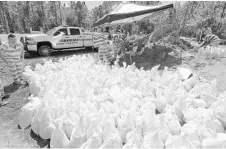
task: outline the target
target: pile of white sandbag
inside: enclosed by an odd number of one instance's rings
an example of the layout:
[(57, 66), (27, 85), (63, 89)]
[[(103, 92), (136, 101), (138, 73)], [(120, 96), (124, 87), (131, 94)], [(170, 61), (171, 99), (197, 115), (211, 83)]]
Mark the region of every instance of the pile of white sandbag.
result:
[(205, 50), (203, 49), (205, 48), (201, 48), (199, 51), (200, 55), (201, 54), (208, 59), (217, 59), (226, 57), (226, 49), (222, 48), (223, 47), (213, 46), (207, 46)]
[(182, 68), (174, 72), (166, 70), (158, 71), (156, 66), (150, 71), (139, 70), (134, 66), (120, 68), (115, 66), (111, 68), (101, 64), (96, 63), (94, 59), (90, 56), (76, 56), (64, 60), (60, 60), (57, 64), (49, 61), (42, 65), (37, 65), (33, 72), (28, 66), (24, 74), (30, 83), (30, 90), (32, 94), (29, 98), (30, 102), (22, 108), (19, 118), (19, 125), (24, 129), (31, 125), (32, 130), (43, 139), (51, 139), (50, 146), (56, 148), (68, 147), (77, 148), (183, 148), (181, 147), (195, 148), (226, 147), (226, 136), (225, 132), (226, 124), (226, 94), (219, 94), (216, 90), (216, 81), (209, 82), (194, 75), (191, 77), (191, 71)]

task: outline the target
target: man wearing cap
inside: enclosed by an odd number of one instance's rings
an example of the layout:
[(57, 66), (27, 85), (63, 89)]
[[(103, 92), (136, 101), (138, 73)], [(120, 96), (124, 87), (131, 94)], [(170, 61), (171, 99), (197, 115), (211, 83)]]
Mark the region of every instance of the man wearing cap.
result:
[[(22, 43), (18, 42), (15, 35), (13, 34), (9, 34), (8, 37), (8, 41), (4, 43), (0, 46), (0, 50), (1, 56), (0, 54), (0, 59), (4, 61), (5, 64), (8, 68), (12, 74), (14, 79), (14, 85), (18, 85), (21, 84), (21, 79), (23, 70), (23, 66), (24, 52)], [(2, 80), (0, 83), (1, 101), (3, 97), (4, 99), (5, 94), (4, 93)]]

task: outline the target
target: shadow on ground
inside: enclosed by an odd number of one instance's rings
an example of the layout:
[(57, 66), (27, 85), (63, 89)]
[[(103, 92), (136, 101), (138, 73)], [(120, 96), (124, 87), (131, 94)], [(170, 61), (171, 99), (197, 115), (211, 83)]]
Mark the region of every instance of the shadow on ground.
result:
[[(81, 54), (85, 54), (94, 53), (94, 51), (89, 49), (84, 49), (86, 50), (82, 50), (66, 51), (59, 51), (53, 52), (51, 56), (48, 57), (53, 58), (58, 58), (64, 56), (64, 57), (69, 56)], [(25, 55), (25, 59), (41, 58), (46, 58), (42, 56), (40, 56), (36, 53), (31, 53), (33, 54), (27, 53)]]
[(165, 68), (165, 67), (172, 68), (176, 67), (177, 66), (182, 64), (182, 59), (177, 57), (171, 56), (173, 55), (168, 55), (165, 60), (162, 61), (158, 64), (160, 65), (159, 69), (161, 69), (161, 70)]
[(50, 148), (50, 139), (43, 139), (39, 136), (37, 135), (31, 130), (30, 132), (30, 136), (37, 142), (37, 144), (40, 148), (44, 148), (45, 147)]
[(6, 94), (10, 94), (18, 90), (20, 86), (15, 84), (11, 84), (9, 85), (4, 87), (4, 91)]
[[(161, 70), (165, 68), (165, 67), (172, 68), (173, 68), (183, 63), (179, 52), (169, 48), (161, 47), (159, 46), (158, 48), (154, 49), (148, 49), (141, 55), (129, 56), (131, 55), (127, 54), (122, 58), (121, 57), (120, 65), (123, 66), (123, 62), (124, 62), (128, 65), (130, 65), (135, 62), (135, 66), (138, 68), (142, 68), (142, 66), (144, 70), (149, 70), (153, 68), (155, 66), (159, 65), (159, 69)], [(169, 54), (170, 53), (172, 54)]]

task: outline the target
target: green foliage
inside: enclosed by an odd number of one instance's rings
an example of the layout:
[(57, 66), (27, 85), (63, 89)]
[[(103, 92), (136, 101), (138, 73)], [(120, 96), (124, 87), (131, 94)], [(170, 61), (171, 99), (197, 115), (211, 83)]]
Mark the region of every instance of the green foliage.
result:
[[(81, 1), (59, 2), (61, 1), (0, 1), (0, 25), (2, 25), (1, 30), (5, 32), (15, 31), (21, 33), (29, 33), (30, 27), (34, 30), (40, 30), (41, 26), (45, 31), (59, 25), (65, 24), (73, 26), (79, 26), (90, 29), (93, 23), (116, 8), (121, 1), (105, 1), (100, 5), (89, 11), (87, 8), (86, 3)], [(188, 1), (186, 2), (175, 2), (174, 4), (176, 11), (175, 19), (177, 24), (180, 30), (180, 35), (191, 37), (194, 37), (197, 30), (203, 27), (205, 21), (215, 34), (222, 38), (226, 39), (226, 17), (225, 19), (226, 11), (226, 2), (222, 1)], [(168, 24), (172, 19), (170, 19), (170, 11), (166, 11), (163, 13), (153, 13), (149, 18), (139, 22), (139, 31), (152, 32), (154, 28), (158, 28), (160, 26), (164, 24)], [(141, 5), (152, 5), (154, 6), (162, 3), (158, 1), (129, 1)], [(124, 28), (131, 32), (131, 25), (125, 25)]]
[(140, 23), (139, 32), (143, 31), (144, 33), (148, 34), (154, 31), (155, 27), (154, 23), (153, 23), (146, 19), (146, 20), (141, 21)]
[(88, 12), (87, 6), (86, 6), (85, 2), (75, 1), (70, 2), (70, 6), (67, 6), (65, 2), (55, 1), (24, 1), (6, 2), (2, 1), (1, 3), (0, 1), (0, 25), (2, 25), (5, 32), (14, 31), (18, 32), (19, 33), (27, 33), (31, 30), (29, 29), (32, 28), (32, 30), (40, 30), (41, 26), (44, 30), (48, 30), (54, 27), (64, 24), (66, 24), (74, 26), (79, 26), (86, 27), (86, 19)]

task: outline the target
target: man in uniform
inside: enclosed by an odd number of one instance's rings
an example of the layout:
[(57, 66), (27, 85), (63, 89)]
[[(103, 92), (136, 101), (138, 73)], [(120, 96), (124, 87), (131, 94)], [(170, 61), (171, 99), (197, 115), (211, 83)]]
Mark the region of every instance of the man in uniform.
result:
[(14, 83), (16, 84), (20, 84), (21, 83), (21, 79), (23, 70), (23, 68), (24, 52), (22, 43), (18, 42), (14, 34), (9, 34), (8, 36), (8, 40), (7, 42), (2, 44), (1, 50), (4, 51), (4, 55), (6, 60), (8, 63), (8, 67), (12, 74), (14, 79)]
[(3, 100), (6, 96), (5, 91), (4, 93), (4, 89), (3, 78), (2, 78), (5, 67), (8, 63), (6, 59), (5, 60), (4, 52), (1, 47), (2, 45), (1, 38), (0, 40), (0, 106), (7, 104), (8, 102), (3, 101)]

